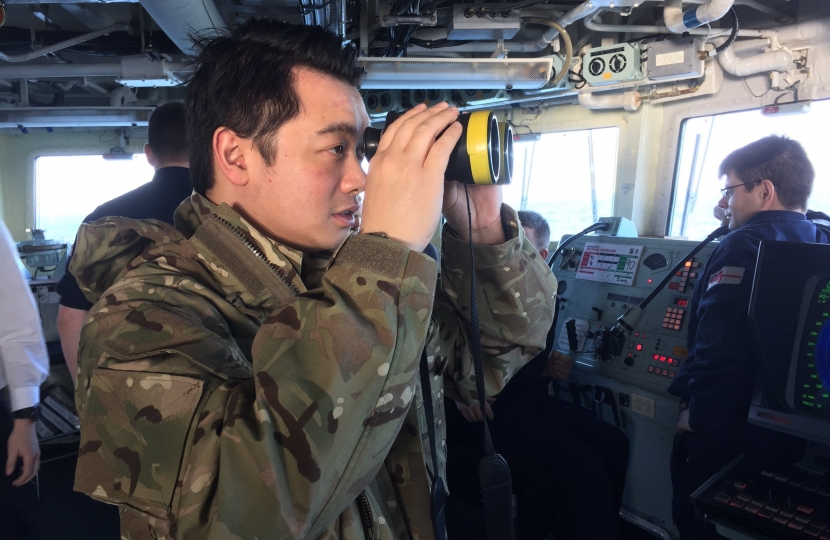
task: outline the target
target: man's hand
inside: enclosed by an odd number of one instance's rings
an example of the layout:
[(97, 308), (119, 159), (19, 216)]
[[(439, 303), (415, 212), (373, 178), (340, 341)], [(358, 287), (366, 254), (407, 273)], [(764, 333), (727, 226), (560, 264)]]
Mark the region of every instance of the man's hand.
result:
[(681, 413), (677, 427), (677, 432), (679, 433), (694, 432), (690, 426), (689, 421), (690, 410), (686, 407)]
[[(464, 418), (469, 422), (482, 422), (484, 418), (481, 413), (480, 405), (477, 401), (473, 406), (468, 406), (459, 402), (455, 402), (457, 408)], [(489, 403), (495, 401), (495, 399), (491, 397), (485, 405), (485, 412), (488, 419), (492, 421), (494, 417), (492, 410)]]
[(572, 365), (572, 359), (570, 356), (563, 354), (558, 351), (553, 351), (549, 358), (546, 366), (542, 374), (543, 377), (550, 377), (558, 381), (563, 381), (567, 379), (571, 371)]
[[(370, 162), (361, 221), (361, 232), (368, 233), (380, 232), (416, 251), (422, 251), (431, 239), (439, 221), (444, 185), (444, 177), (450, 155), (462, 132), (461, 124), (455, 123), (458, 113), (457, 109), (442, 103), (428, 109), (422, 105), (416, 106), (390, 125), (380, 140), (377, 152)], [(435, 139), (446, 128), (441, 138)]]
[[(501, 219), (502, 191), (501, 186), (469, 185), (468, 187), (470, 199), (470, 208), (472, 219), (472, 238), (474, 244), (497, 245), (506, 241)], [(456, 232), (462, 240), (468, 241), (470, 237), (465, 189), (465, 185), (456, 181), (446, 182), (444, 192), (443, 213), (448, 223)]]
[(14, 486), (22, 486), (31, 480), (38, 471), (40, 462), (40, 451), (36, 434), (35, 421), (27, 419), (15, 419), (12, 433), (9, 437), (7, 446), (8, 458), (5, 467), (6, 476), (13, 474), (18, 458), (22, 458), (23, 462), (22, 473), (13, 483)]

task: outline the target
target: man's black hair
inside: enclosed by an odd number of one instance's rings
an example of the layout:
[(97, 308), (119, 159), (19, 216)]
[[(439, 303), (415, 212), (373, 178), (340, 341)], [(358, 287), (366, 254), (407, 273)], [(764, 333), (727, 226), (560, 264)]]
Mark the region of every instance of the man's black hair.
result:
[(194, 39), (200, 52), (196, 60), (196, 69), (188, 84), (187, 101), (187, 130), (191, 146), (191, 176), (194, 190), (203, 195), (214, 186), (212, 158), (212, 141), (214, 133), (219, 127), (225, 127), (243, 138), (251, 138), (266, 164), (271, 165), (276, 157), (275, 133), (280, 127), (299, 113), (300, 100), (293, 86), (293, 68), (304, 67), (354, 86), (358, 85), (362, 71), (356, 68), (356, 47), (351, 43), (344, 45), (341, 37), (318, 26), (300, 26), (269, 19), (250, 19), (239, 26), (228, 35), (215, 38)]
[[(772, 135), (761, 139), (734, 151), (726, 157), (720, 165), (719, 176), (731, 174), (742, 183), (755, 182), (767, 179), (773, 183), (781, 203), (785, 208), (795, 210), (805, 210), (811, 193), (815, 174), (813, 167), (805, 151), (800, 143), (785, 136)], [(757, 184), (751, 183), (744, 186), (748, 191), (752, 191)]]
[(549, 248), (551, 231), (548, 223), (542, 215), (533, 211), (519, 211), (518, 215), (522, 226), (527, 227), (534, 230), (536, 236), (536, 240), (539, 245), (533, 246), (538, 250)]
[(148, 144), (154, 156), (163, 163), (168, 162), (184, 162), (188, 161), (190, 149), (187, 138), (186, 129), (186, 111), (184, 103), (178, 102), (171, 102), (162, 105), (155, 109), (150, 117), (148, 127)]

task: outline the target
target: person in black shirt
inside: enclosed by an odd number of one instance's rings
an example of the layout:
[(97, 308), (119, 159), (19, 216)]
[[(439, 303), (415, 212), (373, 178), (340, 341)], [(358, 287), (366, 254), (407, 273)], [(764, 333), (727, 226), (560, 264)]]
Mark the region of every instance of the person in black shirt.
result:
[[(189, 145), (186, 138), (185, 123), (185, 108), (183, 103), (173, 102), (158, 107), (150, 117), (148, 131), (148, 143), (143, 147), (148, 162), (156, 171), (152, 181), (101, 205), (84, 219), (84, 224), (109, 216), (119, 216), (137, 219), (156, 219), (172, 224), (175, 210), (184, 199), (189, 197), (192, 191), (189, 172)], [(67, 261), (67, 270), (56, 290), (61, 296), (57, 322), (63, 354), (74, 381), (77, 375), (77, 356), (80, 333), (88, 311), (93, 306), (83, 295), (74, 276), (68, 271), (71, 255)]]

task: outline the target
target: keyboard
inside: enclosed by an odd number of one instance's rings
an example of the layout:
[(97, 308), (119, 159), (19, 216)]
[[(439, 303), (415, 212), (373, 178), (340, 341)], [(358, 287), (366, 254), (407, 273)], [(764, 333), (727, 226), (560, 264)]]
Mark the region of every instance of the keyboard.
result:
[(811, 538), (830, 540), (830, 479), (825, 476), (814, 476), (794, 467), (772, 470), (757, 470), (745, 463), (742, 456), (723, 469), (692, 495), (696, 508), (710, 520), (757, 538), (806, 540)]

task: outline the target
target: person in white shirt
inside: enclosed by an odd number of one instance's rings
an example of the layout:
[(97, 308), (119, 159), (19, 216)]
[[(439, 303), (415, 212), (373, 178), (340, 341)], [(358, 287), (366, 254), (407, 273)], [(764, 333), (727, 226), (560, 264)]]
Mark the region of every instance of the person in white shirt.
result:
[(39, 387), (46, 378), (49, 370), (49, 361), (43, 337), (39, 315), (30, 289), (19, 268), (17, 249), (5, 224), (0, 222), (0, 333), (0, 390), (6, 388), (10, 403), (0, 393), (0, 462), (4, 467), (4, 474), (0, 475), (0, 520), (4, 530), (12, 534), (11, 538), (23, 537), (22, 524), (15, 531), (15, 520), (20, 520), (19, 512), (15, 512), (14, 488), (28, 482), (36, 475), (39, 465), (40, 452), (35, 427), (35, 423), (39, 415)]

